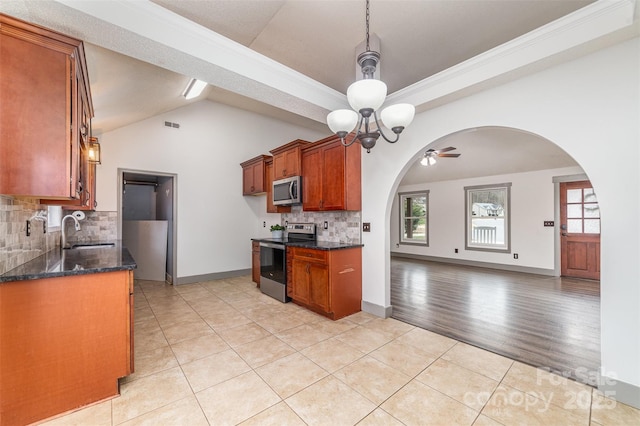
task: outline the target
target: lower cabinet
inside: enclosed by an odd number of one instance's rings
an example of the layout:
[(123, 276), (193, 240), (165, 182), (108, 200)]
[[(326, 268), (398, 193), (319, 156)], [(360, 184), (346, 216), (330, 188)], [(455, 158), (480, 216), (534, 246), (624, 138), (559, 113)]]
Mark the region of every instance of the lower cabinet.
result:
[(252, 281), (256, 283), (258, 288), (260, 286), (260, 246), (258, 241), (252, 241)]
[(362, 294), (361, 285), (362, 278), (361, 265), (361, 247), (333, 250), (323, 250), (298, 247), (287, 247), (287, 292), (294, 302), (335, 320), (360, 311)]
[(110, 272), (36, 279), (24, 281), (4, 282), (0, 284), (0, 389), (2, 393), (0, 400), (1, 425), (17, 425), (30, 424), (61, 413), (119, 395), (118, 378), (133, 373), (133, 275), (130, 269)]

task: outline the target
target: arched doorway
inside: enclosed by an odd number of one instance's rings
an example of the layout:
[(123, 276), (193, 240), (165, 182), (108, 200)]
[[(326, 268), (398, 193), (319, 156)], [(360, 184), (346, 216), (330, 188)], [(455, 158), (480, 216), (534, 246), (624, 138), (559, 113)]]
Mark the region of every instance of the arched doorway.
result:
[[(481, 127), (449, 134), (429, 144), (414, 156), (399, 183), (390, 213), (391, 291), (393, 317), (524, 362), (577, 378), (585, 369), (594, 374), (600, 365), (599, 304), (599, 283), (560, 279), (558, 266), (561, 226), (558, 215), (558, 183), (585, 177), (584, 171), (568, 154), (551, 142), (537, 135), (507, 127)], [(406, 200), (422, 194), (426, 201), (426, 238), (421, 242), (415, 239), (407, 241), (405, 230), (410, 228)], [(449, 147), (457, 148), (449, 151), (461, 154), (458, 158), (438, 158), (434, 165), (424, 166), (419, 163), (427, 149), (439, 149)], [(472, 203), (469, 192), (475, 189), (475, 196), (492, 196), (494, 187), (508, 187), (509, 200)], [(494, 230), (493, 239), (472, 241), (478, 228)], [(494, 206), (487, 215), (475, 207)], [(584, 320), (577, 324), (574, 319), (578, 311)]]

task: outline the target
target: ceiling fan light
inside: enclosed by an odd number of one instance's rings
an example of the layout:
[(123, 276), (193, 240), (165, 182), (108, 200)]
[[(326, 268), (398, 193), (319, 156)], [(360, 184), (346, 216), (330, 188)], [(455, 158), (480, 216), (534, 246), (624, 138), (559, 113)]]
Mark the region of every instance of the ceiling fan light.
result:
[(381, 118), (384, 125), (389, 129), (402, 128), (406, 128), (413, 120), (415, 113), (415, 108), (412, 104), (403, 103), (401, 104), (396, 104), (385, 108), (381, 113)]
[(420, 164), (424, 166), (432, 166), (437, 163), (436, 157), (432, 154), (428, 153), (430, 154), (425, 154), (423, 158), (421, 159)]
[(370, 108), (374, 111), (378, 110), (384, 102), (387, 92), (387, 87), (385, 83), (379, 80), (371, 79), (364, 79), (355, 82), (350, 85), (347, 91), (347, 98), (350, 105), (354, 111), (359, 111), (366, 108)]
[(346, 109), (341, 109), (333, 111), (327, 115), (327, 124), (331, 131), (337, 134), (341, 132), (349, 133), (354, 129), (357, 123), (358, 119), (358, 115), (355, 111)]

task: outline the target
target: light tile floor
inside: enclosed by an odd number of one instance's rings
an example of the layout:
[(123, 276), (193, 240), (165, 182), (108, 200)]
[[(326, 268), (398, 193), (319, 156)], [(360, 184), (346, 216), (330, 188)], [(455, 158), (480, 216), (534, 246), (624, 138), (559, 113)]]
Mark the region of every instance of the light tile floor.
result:
[(248, 276), (173, 287), (159, 282), (137, 281), (135, 289), (135, 374), (121, 380), (121, 396), (49, 421), (47, 425), (341, 425), (506, 425), (519, 424), (552, 425), (640, 425), (640, 411), (607, 398), (589, 387), (393, 319), (381, 319), (362, 312), (334, 322), (291, 303), (283, 304), (262, 294)]

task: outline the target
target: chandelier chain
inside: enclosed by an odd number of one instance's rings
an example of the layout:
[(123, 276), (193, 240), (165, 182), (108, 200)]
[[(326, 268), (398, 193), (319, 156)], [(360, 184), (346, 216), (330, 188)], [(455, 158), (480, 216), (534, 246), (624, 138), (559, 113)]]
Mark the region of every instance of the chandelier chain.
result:
[(370, 51), (369, 36), (369, 20), (370, 16), (369, 7), (369, 0), (366, 0), (366, 51)]

